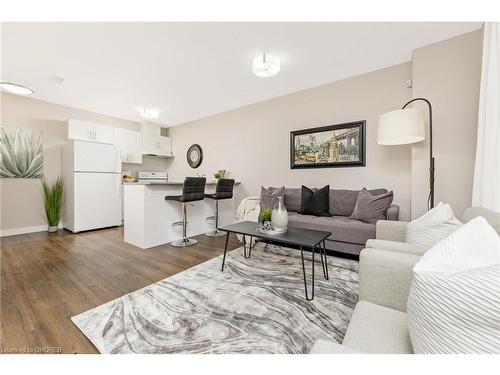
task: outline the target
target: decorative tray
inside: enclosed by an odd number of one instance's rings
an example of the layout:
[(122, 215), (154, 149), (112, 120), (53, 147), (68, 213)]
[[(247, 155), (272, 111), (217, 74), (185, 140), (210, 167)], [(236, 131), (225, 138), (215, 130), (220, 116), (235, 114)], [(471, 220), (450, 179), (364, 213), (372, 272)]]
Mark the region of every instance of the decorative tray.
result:
[(266, 230), (263, 228), (258, 226), (257, 229), (259, 232), (270, 235), (277, 235), (282, 234), (287, 232), (287, 228), (283, 229), (278, 229)]

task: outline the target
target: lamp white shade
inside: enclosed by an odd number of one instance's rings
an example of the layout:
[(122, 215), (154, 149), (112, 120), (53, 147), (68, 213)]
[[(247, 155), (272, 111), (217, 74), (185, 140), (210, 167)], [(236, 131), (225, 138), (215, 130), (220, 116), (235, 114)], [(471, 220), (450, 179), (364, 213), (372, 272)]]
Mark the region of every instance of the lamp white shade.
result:
[(381, 145), (398, 145), (409, 144), (419, 142), (425, 139), (425, 124), (422, 111), (414, 108), (407, 108), (388, 112), (379, 117), (377, 143)]

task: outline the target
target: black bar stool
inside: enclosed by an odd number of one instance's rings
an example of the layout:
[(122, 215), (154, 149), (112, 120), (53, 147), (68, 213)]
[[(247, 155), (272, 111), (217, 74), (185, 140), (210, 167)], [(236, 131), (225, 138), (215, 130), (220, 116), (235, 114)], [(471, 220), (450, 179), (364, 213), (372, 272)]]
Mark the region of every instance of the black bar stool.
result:
[(233, 197), (234, 179), (222, 179), (222, 178), (217, 181), (216, 190), (214, 194), (205, 194), (205, 197), (215, 200), (215, 216), (207, 218), (208, 219), (215, 218), (215, 229), (205, 233), (206, 236), (213, 237), (225, 236), (226, 232), (218, 230), (219, 218), (219, 200), (230, 199)]
[(206, 177), (186, 177), (183, 186), (182, 196), (165, 196), (165, 200), (170, 201), (182, 202), (182, 216), (183, 238), (171, 242), (171, 246), (182, 247), (192, 246), (199, 241), (187, 237), (187, 221), (186, 204), (190, 202), (204, 200), (205, 196), (205, 191)]

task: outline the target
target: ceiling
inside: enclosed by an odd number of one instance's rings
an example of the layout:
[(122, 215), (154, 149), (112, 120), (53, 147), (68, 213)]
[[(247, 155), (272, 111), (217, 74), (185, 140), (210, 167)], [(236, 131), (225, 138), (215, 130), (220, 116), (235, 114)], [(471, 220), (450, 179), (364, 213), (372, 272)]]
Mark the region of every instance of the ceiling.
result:
[[(411, 57), (412, 49), (478, 29), (482, 23), (470, 23), (2, 23), (1, 79), (29, 86), (35, 90), (34, 98), (130, 120), (140, 121), (139, 108), (145, 106), (160, 110), (159, 122), (169, 126), (179, 124), (275, 97), (408, 61)], [(259, 78), (252, 75), (252, 59), (264, 50), (281, 58), (281, 72), (273, 78)]]

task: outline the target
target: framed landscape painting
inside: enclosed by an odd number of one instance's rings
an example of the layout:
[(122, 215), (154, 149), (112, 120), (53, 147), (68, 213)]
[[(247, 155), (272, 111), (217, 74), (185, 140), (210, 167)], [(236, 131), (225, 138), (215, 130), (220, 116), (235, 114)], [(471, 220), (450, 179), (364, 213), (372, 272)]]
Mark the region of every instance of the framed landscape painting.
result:
[(365, 120), (354, 122), (307, 129), (290, 132), (290, 165), (292, 169), (299, 168), (345, 167), (350, 167), (365, 166)]

